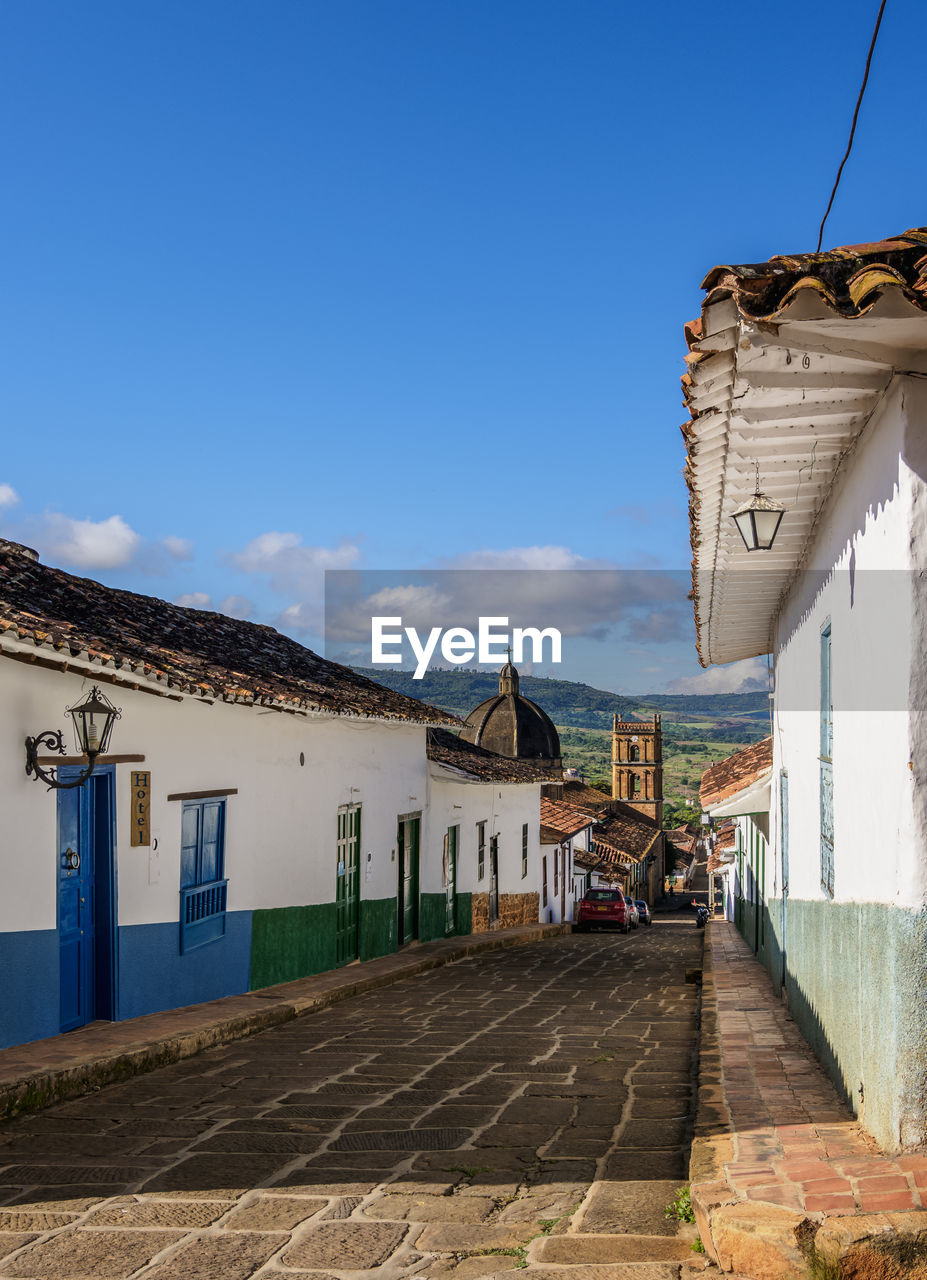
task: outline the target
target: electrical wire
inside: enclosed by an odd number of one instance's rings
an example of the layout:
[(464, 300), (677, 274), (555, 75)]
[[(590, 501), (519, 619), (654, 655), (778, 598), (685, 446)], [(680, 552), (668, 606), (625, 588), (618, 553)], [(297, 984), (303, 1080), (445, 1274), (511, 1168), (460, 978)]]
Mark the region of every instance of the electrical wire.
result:
[(820, 226), (819, 235), (816, 252), (820, 253), (823, 239), (824, 227), (834, 202), (844, 167), (849, 157), (852, 147), (860, 109), (869, 76), (871, 63), (887, 0), (881, 0), (880, 6), (872, 37), (866, 62), (864, 75), (855, 107), (847, 148), (839, 167), (829, 202)]

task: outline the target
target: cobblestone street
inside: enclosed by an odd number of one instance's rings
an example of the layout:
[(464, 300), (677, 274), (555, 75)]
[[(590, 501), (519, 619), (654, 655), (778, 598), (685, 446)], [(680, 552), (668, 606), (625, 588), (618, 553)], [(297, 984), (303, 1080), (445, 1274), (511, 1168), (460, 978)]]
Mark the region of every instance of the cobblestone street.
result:
[(8, 1122), (0, 1130), (0, 1276), (40, 1280), (143, 1276), (148, 1280), (242, 1280), (253, 1275), (419, 1277), (558, 1276), (561, 1280), (676, 1277), (693, 1238), (664, 1217), (664, 1206), (686, 1180), (698, 990), (685, 971), (700, 968), (702, 937), (690, 918), (658, 921), (629, 935), (573, 935), (486, 954), (448, 965), (42, 1113)]

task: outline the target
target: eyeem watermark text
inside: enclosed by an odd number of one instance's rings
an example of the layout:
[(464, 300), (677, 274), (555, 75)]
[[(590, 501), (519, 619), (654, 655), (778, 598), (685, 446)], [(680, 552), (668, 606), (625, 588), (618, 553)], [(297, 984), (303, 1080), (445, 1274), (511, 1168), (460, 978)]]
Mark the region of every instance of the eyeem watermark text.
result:
[(426, 638), (422, 638), (415, 627), (403, 626), (401, 617), (375, 617), (371, 617), (371, 657), (373, 665), (398, 664), (402, 662), (401, 646), (407, 638), (416, 660), (413, 679), (421, 680), (440, 644), (440, 656), (451, 665), (460, 665), (476, 659), (478, 663), (489, 665), (506, 662), (510, 645), (514, 663), (524, 662), (526, 648), (530, 648), (530, 661), (537, 664), (545, 662), (544, 643), (550, 641), (550, 652), (546, 660), (556, 664), (562, 661), (562, 640), (560, 631), (556, 628), (514, 627), (509, 634), (509, 617), (479, 617), (477, 635), (465, 627), (431, 628)]

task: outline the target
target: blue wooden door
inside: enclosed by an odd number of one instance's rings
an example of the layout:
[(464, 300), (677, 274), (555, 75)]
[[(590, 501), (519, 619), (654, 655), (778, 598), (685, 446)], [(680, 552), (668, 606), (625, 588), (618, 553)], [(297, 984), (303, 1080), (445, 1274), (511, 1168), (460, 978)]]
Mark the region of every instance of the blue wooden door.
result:
[[(89, 796), (86, 787), (57, 791), (58, 811), (58, 920), (60, 963), (60, 1024), (62, 1032), (82, 1025), (93, 1018), (92, 987), (89, 974), (89, 959), (93, 946), (93, 870), (89, 834)], [(59, 770), (59, 777), (67, 771)]]
[[(58, 920), (60, 987), (60, 1030), (71, 1030), (95, 1019), (115, 1017), (114, 900), (114, 874), (112, 822), (112, 775), (103, 772), (78, 788), (57, 791)], [(59, 768), (58, 775), (62, 782), (79, 773), (78, 769)]]

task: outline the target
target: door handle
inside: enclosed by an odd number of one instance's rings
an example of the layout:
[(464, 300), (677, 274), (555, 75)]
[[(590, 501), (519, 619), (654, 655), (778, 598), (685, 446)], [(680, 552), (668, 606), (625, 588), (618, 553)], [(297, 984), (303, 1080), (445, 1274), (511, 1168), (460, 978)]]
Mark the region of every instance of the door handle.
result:
[(69, 847), (65, 851), (63, 855), (65, 862), (65, 866), (70, 870), (78, 870), (80, 867), (80, 854)]

